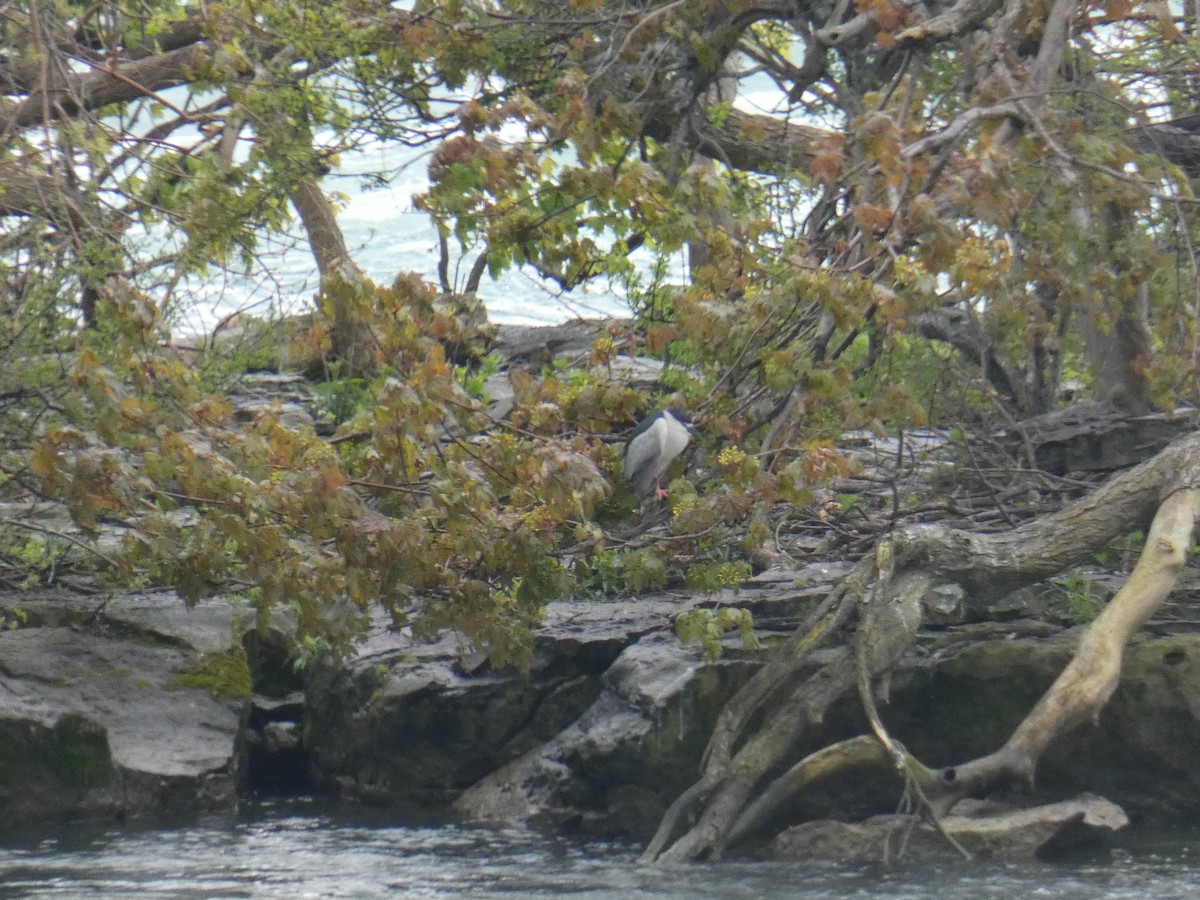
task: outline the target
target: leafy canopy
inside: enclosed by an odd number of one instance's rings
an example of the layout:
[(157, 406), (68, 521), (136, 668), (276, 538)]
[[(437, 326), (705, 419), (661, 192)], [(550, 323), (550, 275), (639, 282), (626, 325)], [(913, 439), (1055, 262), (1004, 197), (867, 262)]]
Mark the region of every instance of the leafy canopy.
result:
[[(1192, 113), (1196, 34), (1161, 4), (955, 4), (936, 14), (887, 0), (818, 11), (748, 2), (610, 3), (604, 0), (414, 3), (239, 0), (196, 6), (171, 0), (45, 0), (0, 20), (6, 95), (0, 105), (1, 411), (8, 436), (0, 466), (10, 497), (60, 497), (86, 532), (120, 522), (123, 552), (104, 561), (119, 579), (171, 583), (189, 600), (216, 591), (244, 590), (266, 626), (285, 609), (298, 647), (346, 649), (378, 603), (402, 626), (461, 629), (501, 663), (526, 663), (543, 601), (576, 589), (651, 588), (689, 567), (693, 587), (722, 587), (771, 536), (786, 508), (818, 503), (818, 487), (850, 470), (835, 441), (848, 428), (887, 431), (968, 420), (996, 402), (1018, 417), (1052, 409), (1064, 377), (1080, 377), (1091, 394), (1137, 410), (1194, 398), (1197, 343), (1195, 153), (1185, 115)], [(240, 367), (221, 352), (186, 361), (165, 345), (169, 330), (224, 273), (270, 276), (270, 247), (305, 240), (321, 277), (312, 315), (287, 331), (287, 352), (340, 379), (339, 431), (332, 440), (271, 410), (241, 422), (224, 396)], [(604, 280), (629, 293), (635, 325), (598, 341), (587, 363), (510, 376), (514, 408), (504, 423), (488, 417), (476, 368), (486, 332), (462, 309), (483, 276), (520, 265), (569, 293)], [(429, 147), (430, 189), (419, 199), (443, 240), (437, 286), (405, 272), (378, 286), (358, 271), (323, 178), (350, 150), (378, 141)], [(611, 490), (620, 467), (614, 439), (654, 402), (609, 372), (618, 337), (668, 361), (663, 382), (704, 421), (703, 476), (675, 481), (665, 536), (615, 538), (624, 509)]]

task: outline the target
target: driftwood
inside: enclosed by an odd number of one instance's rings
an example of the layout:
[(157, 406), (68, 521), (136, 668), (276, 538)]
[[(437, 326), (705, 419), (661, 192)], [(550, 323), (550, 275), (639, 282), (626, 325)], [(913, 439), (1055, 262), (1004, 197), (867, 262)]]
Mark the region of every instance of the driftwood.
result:
[[(1132, 634), (1146, 622), (1175, 586), (1200, 508), (1200, 433), (1176, 441), (1148, 461), (1116, 476), (1081, 500), (1004, 533), (977, 534), (939, 525), (914, 526), (881, 538), (875, 552), (857, 565), (780, 651), (728, 704), (713, 731), (698, 780), (671, 806), (644, 854), (646, 859), (681, 860), (719, 856), (754, 833), (803, 788), (834, 773), (868, 767), (892, 767), (903, 780), (912, 811), (935, 825), (959, 799), (1011, 783), (1031, 782), (1041, 753), (1058, 737), (1098, 714), (1119, 682), (1123, 649)], [(876, 689), (885, 689), (888, 671), (913, 644), (924, 617), (923, 598), (941, 587), (958, 586), (969, 604), (981, 609), (1005, 594), (1083, 563), (1115, 538), (1149, 527), (1146, 548), (1125, 585), (1084, 633), (1071, 662), (1002, 747), (981, 758), (940, 769), (928, 769), (889, 736), (873, 705)], [(783, 764), (806, 727), (821, 721), (831, 704), (857, 687), (874, 733), (827, 747), (799, 761), (771, 783), (762, 785), (766, 774)], [(812, 652), (854, 623), (855, 632), (848, 648), (836, 652), (813, 675)], [(746, 733), (752, 721), (761, 723), (753, 733)]]

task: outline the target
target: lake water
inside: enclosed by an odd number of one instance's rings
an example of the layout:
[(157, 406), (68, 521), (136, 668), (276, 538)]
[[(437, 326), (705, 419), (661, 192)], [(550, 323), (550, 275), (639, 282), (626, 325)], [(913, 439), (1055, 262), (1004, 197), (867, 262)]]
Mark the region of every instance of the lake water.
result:
[[(436, 232), (427, 214), (416, 209), (412, 198), (428, 189), (427, 169), (432, 147), (414, 148), (391, 142), (366, 140), (354, 150), (341, 155), (340, 165), (323, 181), (323, 187), (338, 199), (340, 224), (353, 259), (376, 282), (389, 285), (399, 273), (416, 272), (434, 282), (440, 253)], [(170, 318), (177, 334), (207, 332), (221, 319), (241, 310), (259, 315), (296, 312), (310, 307), (318, 282), (315, 264), (298, 223), (293, 223), (290, 236), (263, 238), (256, 270), (246, 275), (215, 272), (188, 280), (185, 292), (186, 304), (175, 308)], [(567, 294), (528, 267), (508, 270), (495, 279), (485, 276), (478, 290), (493, 322), (538, 325), (559, 323), (574, 318), (629, 316), (630, 306), (621, 286), (598, 279)], [(758, 75), (744, 83), (736, 105), (752, 113), (782, 114), (788, 103), (767, 75)], [(450, 282), (460, 290), (478, 253), (478, 247), (461, 248), (451, 240)], [(675, 256), (665, 275), (671, 280), (683, 284), (688, 276), (682, 254)], [(642, 249), (631, 256), (636, 266), (649, 267), (651, 255)], [(177, 94), (168, 91), (166, 96), (184, 103), (183, 88)], [(518, 135), (501, 132), (502, 140)]]
[(825, 898), (937, 898), (941, 900), (1021, 900), (1025, 898), (1191, 898), (1200, 894), (1200, 834), (1142, 835), (1126, 839), (1112, 850), (1072, 864), (1014, 864), (980, 863), (885, 868), (805, 863), (718, 862), (666, 868), (638, 864), (638, 848), (627, 845), (559, 840), (526, 831), (478, 828), (452, 824), (402, 824), (385, 814), (308, 800), (248, 802), (240, 814), (177, 827), (146, 829), (76, 826), (0, 838), (0, 897), (183, 898), (551, 898), (567, 896), (602, 900), (713, 900)]
[[(414, 196), (428, 189), (427, 171), (429, 151), (376, 141), (345, 155), (342, 165), (322, 182), (325, 189), (338, 197), (340, 223), (353, 260), (378, 284), (389, 285), (399, 273), (415, 272), (435, 283), (440, 254), (437, 234), (427, 214), (414, 208)], [(207, 332), (220, 320), (240, 311), (263, 316), (308, 310), (319, 282), (315, 263), (298, 223), (293, 223), (290, 236), (263, 236), (254, 269), (248, 273), (212, 271), (189, 279), (181, 295), (186, 299), (172, 308), (169, 319), (176, 335)], [(591, 318), (629, 315), (629, 305), (620, 288), (602, 279), (566, 294), (528, 268), (508, 270), (495, 279), (485, 275), (478, 291), (493, 322), (538, 325), (554, 324), (576, 317)], [(479, 249), (461, 248), (452, 240), (449, 276), (453, 287), (461, 289)], [(685, 273), (681, 259), (675, 276), (682, 280)]]
[[(436, 232), (427, 214), (416, 209), (413, 197), (428, 189), (428, 162), (434, 146), (415, 147), (363, 137), (354, 149), (339, 154), (339, 164), (321, 183), (339, 205), (338, 218), (353, 260), (377, 283), (389, 285), (399, 273), (416, 272), (435, 283), (440, 252)], [(234, 262), (228, 270), (215, 265), (206, 273), (186, 279), (165, 316), (175, 336), (210, 332), (221, 320), (240, 312), (266, 317), (308, 310), (319, 283), (315, 263), (297, 221), (286, 235), (259, 235), (255, 262), (247, 272)], [(600, 279), (566, 293), (527, 267), (506, 271), (494, 279), (485, 276), (478, 290), (493, 322), (538, 325), (559, 323), (572, 318), (627, 316), (631, 308), (622, 287)], [(786, 97), (765, 73), (743, 79), (735, 104), (751, 113), (794, 117)], [(480, 248), (462, 248), (451, 240), (449, 274), (452, 288), (461, 289)], [(149, 257), (158, 256), (173, 239), (166, 232), (144, 236)], [(664, 273), (669, 280), (685, 284), (687, 275), (683, 254), (677, 254)], [(200, 130), (186, 126), (171, 137), (182, 146), (201, 140)], [(163, 90), (162, 96), (176, 105), (188, 105), (189, 87)], [(122, 127), (149, 129), (158, 122), (145, 113), (132, 125), (123, 121)], [(643, 248), (632, 255), (635, 265), (647, 269), (652, 257)], [(434, 103), (439, 112), (456, 107), (458, 100), (452, 97)], [(518, 130), (501, 130), (501, 140), (519, 139)], [(333, 143), (333, 135), (317, 133), (317, 143)], [(200, 94), (192, 102), (205, 103), (215, 95)], [(244, 159), (251, 145), (245, 142), (238, 156)]]

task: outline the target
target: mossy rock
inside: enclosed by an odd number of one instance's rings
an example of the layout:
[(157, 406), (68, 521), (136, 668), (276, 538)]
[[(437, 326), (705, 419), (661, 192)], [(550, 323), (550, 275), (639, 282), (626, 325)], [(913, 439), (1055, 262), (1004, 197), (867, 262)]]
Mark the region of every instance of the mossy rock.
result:
[(205, 655), (188, 671), (175, 676), (165, 685), (169, 689), (188, 687), (203, 687), (217, 700), (240, 700), (250, 696), (252, 689), (252, 678), (246, 655), (242, 647), (230, 651)]
[(897, 736), (928, 765), (950, 764), (991, 752), (1004, 743), (1069, 661), (1074, 647), (1074, 638), (1045, 641), (1028, 639), (989, 641), (973, 645), (957, 655), (939, 664), (934, 670), (904, 673), (894, 679), (891, 703), (883, 709), (884, 718)]
[(0, 785), (27, 787), (30, 782), (56, 784), (69, 788), (90, 788), (104, 785), (111, 781), (115, 772), (106, 732), (101, 725), (76, 714), (65, 714), (51, 726), (6, 719), (0, 731)]

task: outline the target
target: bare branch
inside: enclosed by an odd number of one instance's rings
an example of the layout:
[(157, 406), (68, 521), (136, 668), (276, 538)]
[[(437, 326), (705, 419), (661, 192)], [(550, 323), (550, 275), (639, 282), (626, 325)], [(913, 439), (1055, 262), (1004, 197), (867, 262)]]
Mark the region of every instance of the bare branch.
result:
[(913, 45), (939, 42), (965, 34), (975, 29), (991, 15), (1002, 6), (1002, 0), (961, 0), (944, 12), (916, 24), (895, 35), (895, 43), (901, 47), (907, 47)]

